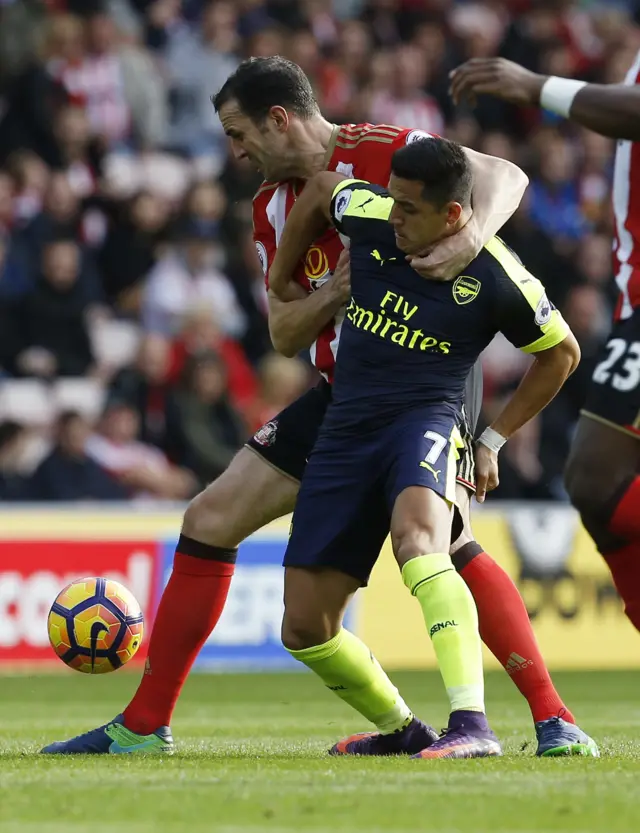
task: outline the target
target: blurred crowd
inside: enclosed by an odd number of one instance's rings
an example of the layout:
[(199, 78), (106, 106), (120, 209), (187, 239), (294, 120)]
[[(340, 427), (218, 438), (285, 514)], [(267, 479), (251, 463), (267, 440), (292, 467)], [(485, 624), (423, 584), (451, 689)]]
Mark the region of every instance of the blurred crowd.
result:
[[(614, 143), (544, 113), (518, 110), (488, 98), (455, 107), (448, 95), (448, 71), (467, 58), (500, 54), (539, 72), (606, 82), (621, 82), (640, 45), (640, 1), (576, 2), (560, 0), (71, 0), (0, 0), (0, 500), (186, 499), (221, 472), (248, 435), (316, 381), (305, 358), (287, 359), (272, 352), (268, 334), (263, 278), (251, 237), (251, 197), (260, 180), (231, 156), (209, 99), (244, 56), (283, 54), (300, 64), (313, 82), (324, 115), (335, 122), (389, 122), (441, 133), (470, 147), (518, 162), (532, 178), (524, 203), (503, 234), (531, 270), (544, 280), (582, 345), (583, 363), (552, 406), (504, 447), (499, 497), (562, 500), (561, 470), (597, 350), (608, 328), (615, 295), (611, 280), (612, 218), (610, 192)], [(526, 369), (527, 358), (498, 337), (485, 353), (484, 423), (492, 418)]]

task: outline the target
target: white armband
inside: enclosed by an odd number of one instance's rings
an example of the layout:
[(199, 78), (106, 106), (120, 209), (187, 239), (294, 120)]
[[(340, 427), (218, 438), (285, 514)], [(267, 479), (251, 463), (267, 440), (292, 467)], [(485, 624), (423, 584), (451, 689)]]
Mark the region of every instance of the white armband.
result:
[(558, 114), (566, 118), (569, 117), (572, 104), (577, 94), (588, 82), (552, 76), (542, 85), (540, 96), (540, 107)]
[(489, 427), (487, 427), (480, 436), (477, 441), (496, 453), (497, 454), (503, 445), (506, 443), (507, 439), (495, 430)]

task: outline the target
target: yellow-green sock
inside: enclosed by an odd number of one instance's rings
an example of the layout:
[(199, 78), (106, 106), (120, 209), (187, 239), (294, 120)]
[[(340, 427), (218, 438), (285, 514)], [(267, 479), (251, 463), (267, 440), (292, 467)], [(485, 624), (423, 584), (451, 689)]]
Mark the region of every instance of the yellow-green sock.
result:
[(438, 661), (440, 670), (451, 705), (451, 711), (466, 710), (484, 711), (484, 685), (482, 656), (477, 611), (473, 598), (465, 582), (455, 570), (449, 555), (444, 553), (435, 553), (414, 558), (407, 562), (402, 569), (403, 581), (420, 603), (425, 621)]
[(290, 651), (291, 655), (316, 673), (335, 694), (370, 721), (384, 734), (396, 731), (409, 723), (414, 716), (395, 687), (366, 645), (349, 631), (342, 629), (339, 633), (327, 643), (309, 648)]

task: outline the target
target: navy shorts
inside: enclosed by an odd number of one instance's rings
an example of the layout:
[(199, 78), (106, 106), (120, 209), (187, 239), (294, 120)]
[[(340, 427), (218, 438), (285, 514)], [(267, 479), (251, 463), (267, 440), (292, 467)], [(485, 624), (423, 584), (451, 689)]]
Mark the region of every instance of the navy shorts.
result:
[[(326, 410), (331, 401), (331, 386), (324, 381), (308, 391), (259, 429), (246, 444), (272, 466), (295, 480), (301, 481), (309, 458), (318, 438)], [(469, 375), (466, 387), (464, 413), (460, 426), (460, 432), (465, 444), (460, 453), (457, 474), (458, 481), (472, 490), (475, 488), (475, 469), (473, 447), (473, 438), (480, 412), (482, 400), (482, 371), (478, 362)]]
[(434, 405), (404, 414), (385, 428), (356, 436), (322, 431), (307, 465), (294, 513), (290, 538), (283, 562), (285, 567), (328, 568), (338, 569), (366, 584), (389, 530), (392, 509), (399, 494), (409, 486), (422, 486), (431, 489), (453, 504), (455, 499), (456, 465), (460, 445), (459, 410), (447, 405)]

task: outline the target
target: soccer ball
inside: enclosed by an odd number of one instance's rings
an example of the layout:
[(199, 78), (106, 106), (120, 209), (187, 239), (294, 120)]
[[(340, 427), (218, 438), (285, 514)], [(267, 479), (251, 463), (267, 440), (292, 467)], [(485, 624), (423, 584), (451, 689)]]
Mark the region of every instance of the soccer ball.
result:
[(125, 664), (135, 655), (141, 644), (143, 635), (143, 615), (140, 607), (134, 596), (121, 584), (113, 580), (100, 577), (78, 579), (64, 588), (55, 599), (48, 616), (48, 636), (54, 651), (61, 660), (70, 667), (83, 673), (98, 674), (113, 671)]

